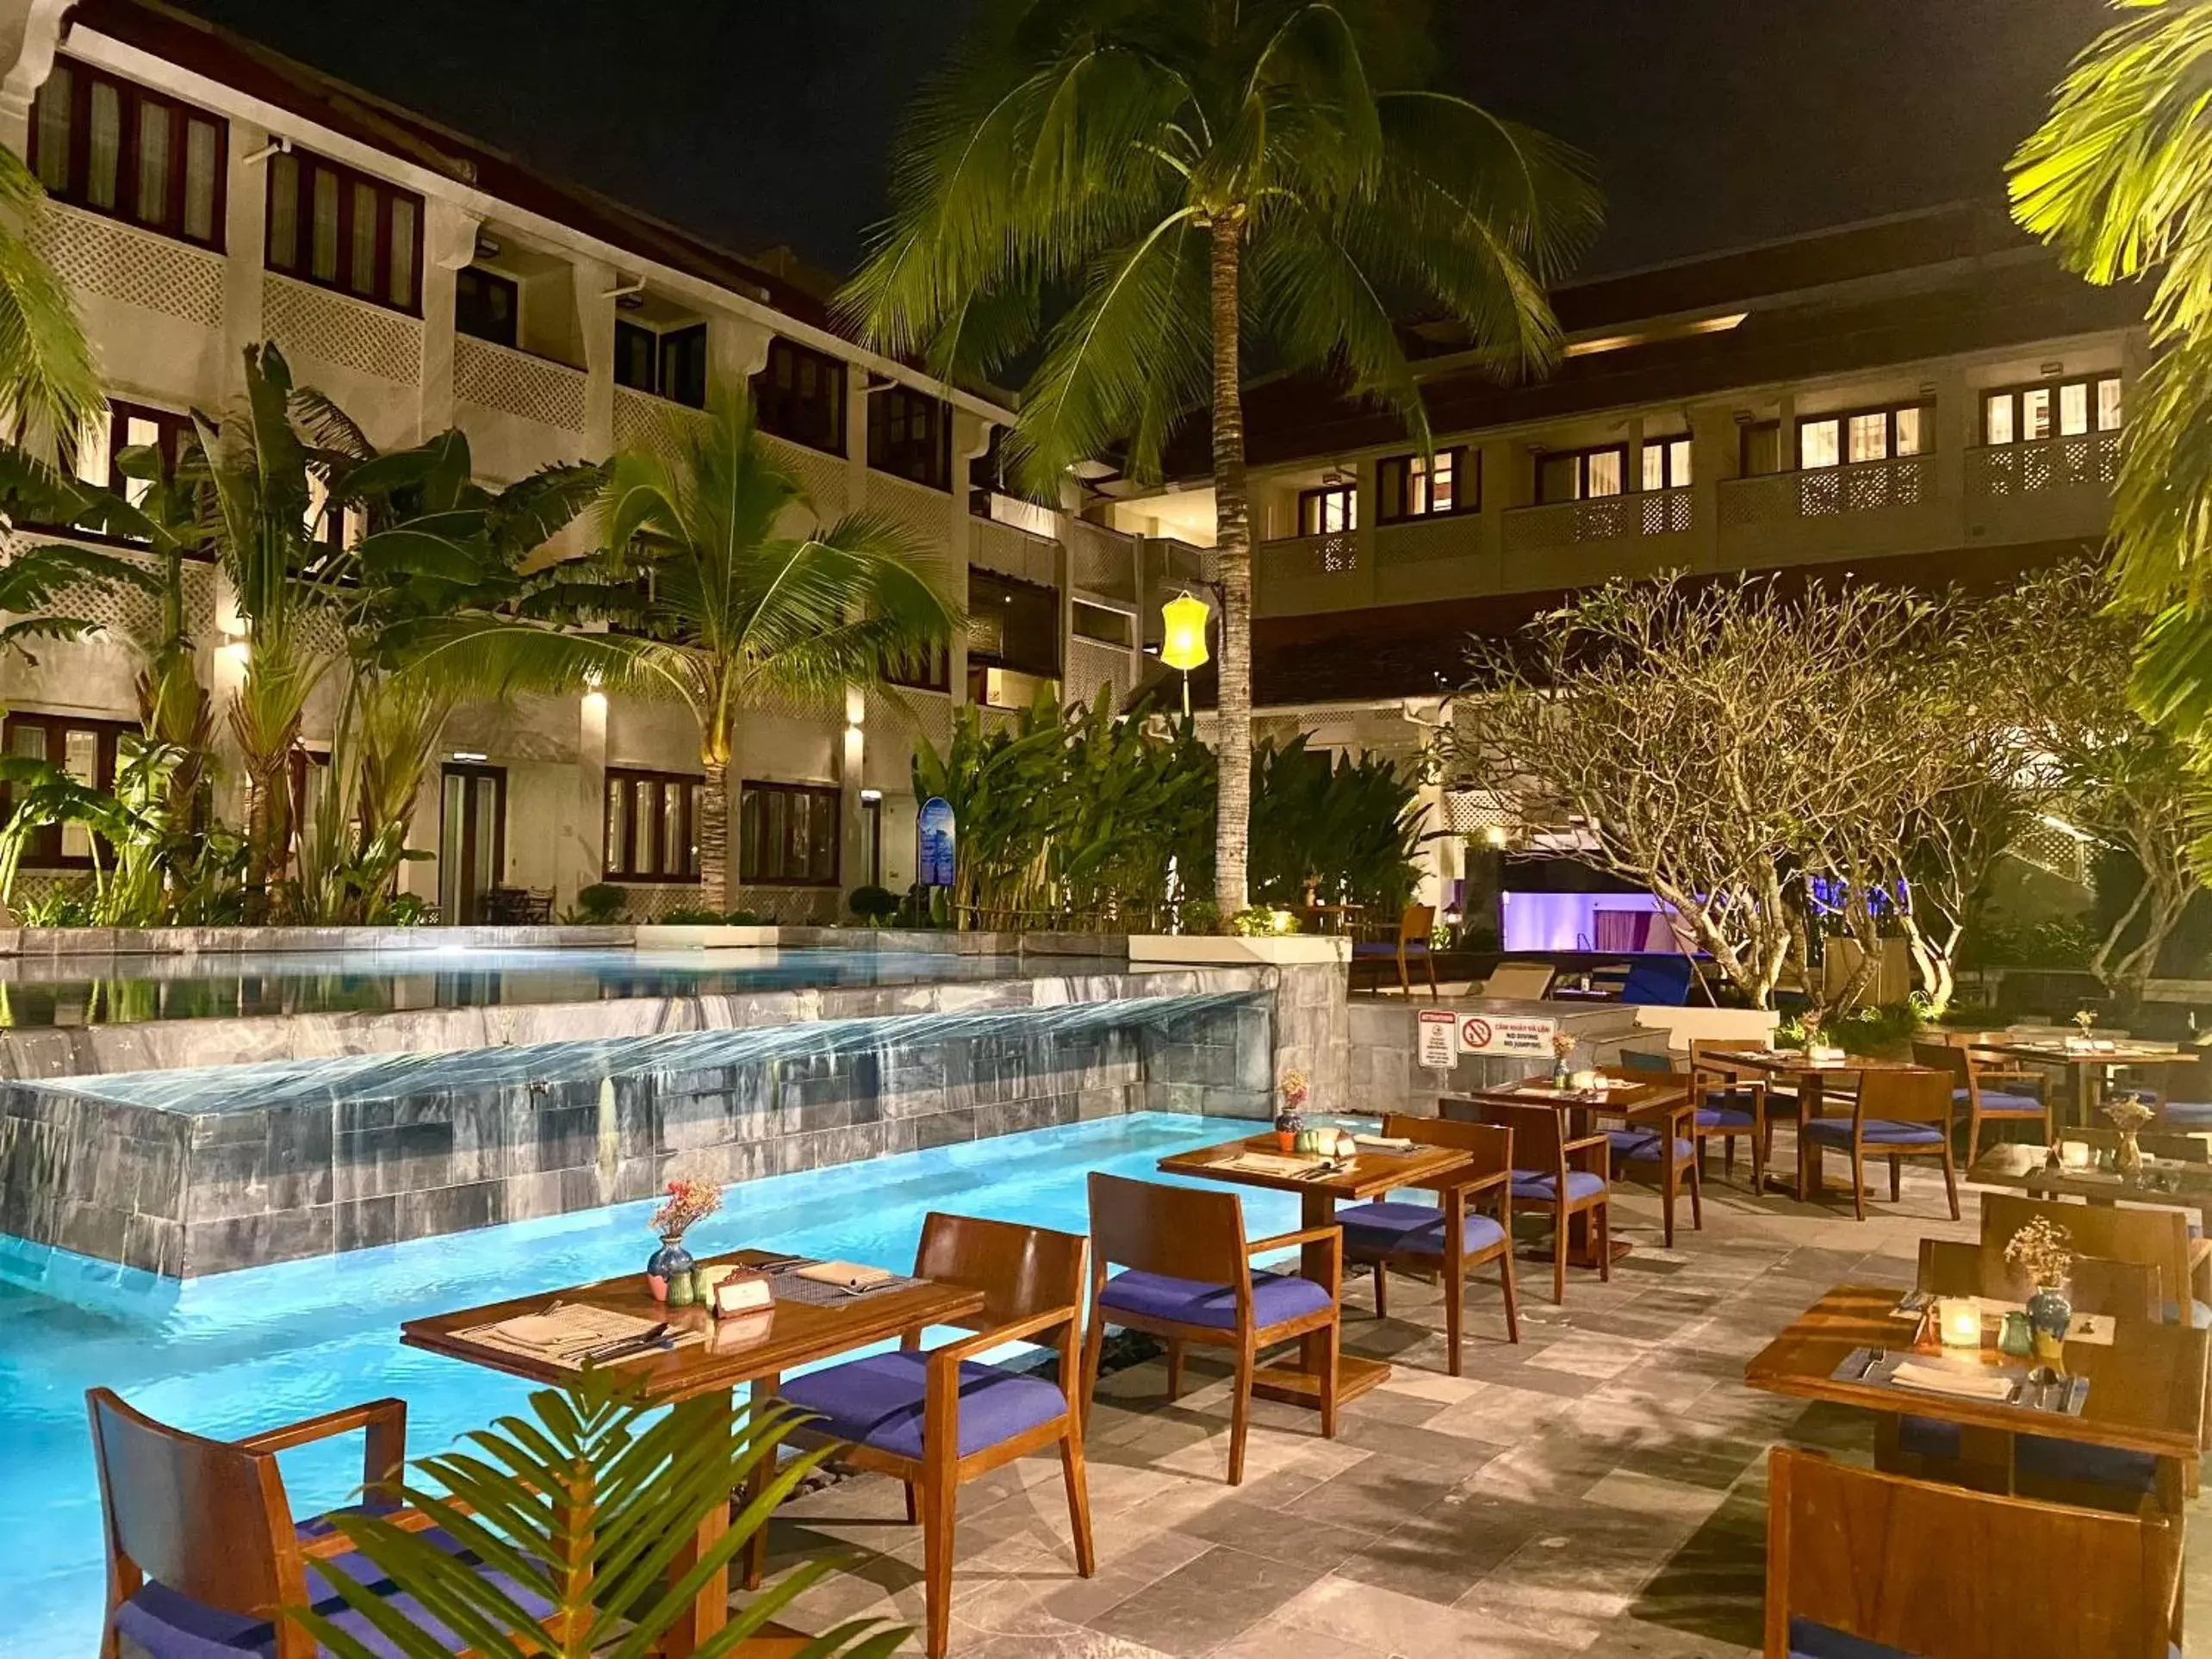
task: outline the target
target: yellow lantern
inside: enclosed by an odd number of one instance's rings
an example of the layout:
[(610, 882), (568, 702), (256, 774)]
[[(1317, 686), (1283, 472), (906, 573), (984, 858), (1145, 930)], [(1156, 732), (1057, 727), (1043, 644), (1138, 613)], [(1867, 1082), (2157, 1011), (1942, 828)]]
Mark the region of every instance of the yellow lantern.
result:
[(1165, 631), (1160, 656), (1164, 664), (1184, 674), (1183, 701), (1185, 718), (1190, 715), (1189, 674), (1210, 660), (1205, 636), (1209, 611), (1205, 603), (1186, 592), (1166, 602), (1161, 609)]

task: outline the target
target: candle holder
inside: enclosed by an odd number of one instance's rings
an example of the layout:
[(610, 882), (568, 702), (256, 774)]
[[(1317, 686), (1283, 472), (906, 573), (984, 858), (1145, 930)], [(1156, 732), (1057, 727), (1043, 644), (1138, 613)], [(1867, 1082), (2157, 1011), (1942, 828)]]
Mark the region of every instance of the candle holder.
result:
[(1945, 1348), (1979, 1349), (1982, 1344), (1983, 1321), (1980, 1308), (1973, 1300), (1963, 1298), (1943, 1298), (1936, 1304), (1939, 1342)]

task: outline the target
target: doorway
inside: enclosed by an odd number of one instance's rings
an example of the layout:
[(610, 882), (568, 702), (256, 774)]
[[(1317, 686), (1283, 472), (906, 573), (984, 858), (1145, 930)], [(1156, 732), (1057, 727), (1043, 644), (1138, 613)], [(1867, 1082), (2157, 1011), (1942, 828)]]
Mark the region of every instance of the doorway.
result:
[(443, 771), (439, 850), (439, 902), (441, 915), (448, 924), (475, 924), (484, 920), (488, 896), (500, 881), (504, 865), (506, 769), (498, 767), (448, 764)]

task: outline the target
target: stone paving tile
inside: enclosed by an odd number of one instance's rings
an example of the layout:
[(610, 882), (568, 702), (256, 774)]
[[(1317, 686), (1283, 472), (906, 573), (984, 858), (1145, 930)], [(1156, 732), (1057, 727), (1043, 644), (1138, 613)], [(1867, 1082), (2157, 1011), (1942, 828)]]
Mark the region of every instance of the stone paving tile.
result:
[[(1564, 1308), (1550, 1303), (1548, 1264), (1521, 1264), (1523, 1342), (1506, 1343), (1495, 1288), (1470, 1288), (1462, 1376), (1449, 1376), (1438, 1290), (1394, 1277), (1389, 1320), (1376, 1320), (1364, 1277), (1351, 1289), (1346, 1349), (1393, 1361), (1394, 1377), (1344, 1410), (1336, 1441), (1320, 1439), (1311, 1413), (1257, 1401), (1243, 1485), (1226, 1484), (1229, 1372), (1211, 1356), (1191, 1355), (1184, 1398), (1170, 1405), (1158, 1361), (1102, 1378), (1086, 1438), (1099, 1573), (1087, 1581), (1076, 1573), (1057, 1459), (1026, 1459), (964, 1490), (957, 1533), (953, 1644), (956, 1659), (1747, 1659), (1761, 1641), (1768, 1448), (1781, 1440), (1863, 1461), (1871, 1452), (1871, 1425), (1864, 1415), (1751, 1392), (1741, 1382), (1744, 1360), (1836, 1282), (1909, 1283), (1920, 1236), (1972, 1237), (1973, 1222), (1950, 1223), (1937, 1177), (1908, 1171), (1901, 1205), (1873, 1204), (1867, 1221), (1722, 1184), (1715, 1170), (1703, 1233), (1683, 1230), (1672, 1253), (1657, 1248), (1656, 1197), (1617, 1191), (1625, 1236), (1638, 1246), (1607, 1283), (1572, 1272)], [(793, 1603), (785, 1622), (818, 1631), (853, 1616), (920, 1622), (922, 1544), (890, 1482), (861, 1476), (793, 1503), (771, 1534), (775, 1569), (830, 1550), (854, 1557)], [(2212, 1528), (2191, 1529), (2185, 1566), (2192, 1595), (2212, 1595)]]

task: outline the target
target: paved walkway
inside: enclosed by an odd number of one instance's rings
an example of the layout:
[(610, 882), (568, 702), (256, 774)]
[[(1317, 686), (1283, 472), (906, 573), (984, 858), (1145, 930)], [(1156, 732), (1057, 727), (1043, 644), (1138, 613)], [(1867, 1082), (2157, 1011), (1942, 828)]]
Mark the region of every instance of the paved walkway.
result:
[[(1738, 1659), (1761, 1643), (1767, 1448), (1782, 1438), (1866, 1459), (1873, 1435), (1864, 1415), (1785, 1401), (1742, 1386), (1743, 1362), (1836, 1282), (1911, 1283), (1920, 1236), (1970, 1236), (1976, 1209), (1969, 1189), (1963, 1226), (1948, 1221), (1939, 1178), (1908, 1172), (1902, 1205), (1874, 1204), (1866, 1223), (1722, 1184), (1716, 1159), (1702, 1233), (1680, 1232), (1675, 1252), (1659, 1248), (1656, 1199), (1641, 1188), (1616, 1189), (1616, 1232), (1638, 1246), (1607, 1285), (1572, 1272), (1564, 1309), (1549, 1302), (1549, 1267), (1521, 1264), (1522, 1343), (1507, 1345), (1494, 1289), (1470, 1290), (1467, 1375), (1445, 1373), (1440, 1297), (1413, 1279), (1393, 1277), (1390, 1320), (1376, 1320), (1364, 1275), (1350, 1295), (1346, 1346), (1397, 1362), (1392, 1382), (1346, 1407), (1334, 1443), (1320, 1439), (1312, 1414), (1258, 1401), (1244, 1486), (1225, 1485), (1228, 1382), (1194, 1353), (1184, 1400), (1169, 1407), (1157, 1362), (1105, 1377), (1087, 1439), (1099, 1574), (1087, 1581), (1074, 1572), (1057, 1459), (1028, 1459), (962, 1490), (951, 1641), (955, 1659), (1550, 1659), (1557, 1655)], [(780, 1516), (772, 1541), (780, 1568), (800, 1551), (853, 1552), (857, 1559), (796, 1603), (786, 1621), (815, 1633), (857, 1615), (921, 1622), (921, 1545), (892, 1482), (862, 1476), (802, 1499)], [(2191, 1600), (2212, 1606), (2212, 1544), (2192, 1528)]]

